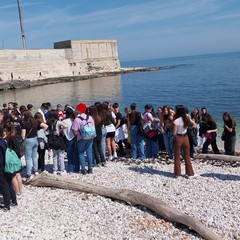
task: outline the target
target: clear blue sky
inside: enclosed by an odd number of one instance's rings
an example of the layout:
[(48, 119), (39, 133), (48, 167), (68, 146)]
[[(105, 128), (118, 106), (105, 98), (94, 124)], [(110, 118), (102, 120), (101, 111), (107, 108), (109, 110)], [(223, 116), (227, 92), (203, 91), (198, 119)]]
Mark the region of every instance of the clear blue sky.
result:
[[(54, 42), (71, 39), (75, 40), (112, 39), (117, 39), (119, 55), (121, 61), (150, 59), (168, 57), (195, 55), (201, 54), (225, 52), (240, 51), (240, 0), (41, 0), (20, 0), (23, 6), (22, 10), (26, 39), (28, 48), (52, 48)], [(21, 48), (22, 46), (17, 4), (17, 0), (0, 0), (0, 49)]]

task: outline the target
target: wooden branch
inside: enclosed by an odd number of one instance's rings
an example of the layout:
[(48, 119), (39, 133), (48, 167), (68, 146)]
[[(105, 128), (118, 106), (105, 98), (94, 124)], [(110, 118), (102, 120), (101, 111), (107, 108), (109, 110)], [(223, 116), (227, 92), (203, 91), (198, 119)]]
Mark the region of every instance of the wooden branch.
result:
[(173, 208), (169, 205), (159, 199), (146, 194), (131, 190), (127, 189), (112, 189), (88, 183), (80, 180), (76, 180), (60, 176), (49, 174), (41, 174), (30, 180), (29, 184), (33, 186), (44, 187), (52, 187), (70, 190), (83, 192), (95, 194), (105, 197), (118, 200), (124, 201), (131, 205), (140, 205), (145, 207), (151, 210), (156, 213), (163, 218), (168, 220), (174, 222), (180, 223), (185, 225), (199, 233), (202, 237), (208, 240), (221, 240), (222, 238), (208, 229), (199, 221), (194, 218), (183, 213)]
[(213, 160), (219, 160), (229, 162), (240, 162), (240, 157), (238, 156), (225, 155), (221, 154), (199, 154), (195, 156), (194, 159), (198, 159)]

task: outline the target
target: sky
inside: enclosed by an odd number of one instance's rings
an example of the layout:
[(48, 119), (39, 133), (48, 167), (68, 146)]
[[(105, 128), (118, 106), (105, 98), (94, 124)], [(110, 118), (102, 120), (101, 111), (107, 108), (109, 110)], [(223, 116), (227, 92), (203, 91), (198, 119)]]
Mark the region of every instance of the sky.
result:
[[(53, 48), (53, 43), (65, 40), (85, 40), (116, 39), (118, 42), (118, 50), (120, 61), (141, 60), (215, 53), (240, 51), (240, 0), (63, 0), (21, 0), (23, 21), (26, 39), (27, 48), (32, 49)], [(0, 0), (0, 49), (22, 48), (22, 44), (17, 2), (17, 0)]]

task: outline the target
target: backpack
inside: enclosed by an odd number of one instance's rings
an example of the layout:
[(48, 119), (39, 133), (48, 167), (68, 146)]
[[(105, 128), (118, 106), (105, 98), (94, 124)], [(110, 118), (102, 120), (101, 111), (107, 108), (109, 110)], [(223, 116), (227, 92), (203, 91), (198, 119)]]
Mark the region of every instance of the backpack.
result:
[(4, 157), (5, 155), (5, 163), (4, 172), (12, 174), (19, 171), (21, 169), (22, 165), (21, 161), (17, 155), (15, 151), (5, 145), (4, 147), (1, 143), (0, 147), (3, 154)]
[(52, 125), (51, 129), (48, 136), (48, 148), (56, 150), (65, 150), (66, 148), (65, 142), (64, 141), (63, 136), (59, 135), (61, 136), (56, 135), (56, 129), (55, 131), (57, 122), (56, 120)]
[(87, 121), (89, 120), (89, 115), (87, 115), (86, 119), (85, 119), (80, 116), (78, 118), (82, 120), (83, 121), (85, 121), (85, 123), (81, 126), (80, 131), (82, 138), (86, 140), (92, 139), (96, 137), (96, 131), (95, 126), (91, 121)]
[(146, 120), (141, 118), (140, 122), (139, 123), (139, 131), (141, 135), (145, 137), (152, 138), (156, 136), (157, 134), (157, 128), (154, 123), (153, 123), (150, 121), (146, 121)]

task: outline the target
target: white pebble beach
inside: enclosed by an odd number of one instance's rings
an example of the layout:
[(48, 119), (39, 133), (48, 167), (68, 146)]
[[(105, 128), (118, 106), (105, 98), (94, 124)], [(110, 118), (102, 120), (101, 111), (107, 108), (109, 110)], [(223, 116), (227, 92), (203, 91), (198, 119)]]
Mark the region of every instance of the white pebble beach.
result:
[[(194, 239), (203, 239), (199, 234), (191, 230), (186, 226), (167, 221), (144, 207), (135, 207), (122, 202), (95, 195), (60, 189), (36, 187), (25, 185), (24, 190), (25, 195), (18, 201), (18, 206), (11, 208), (10, 212), (1, 212), (0, 219), (1, 240), (10, 239), (80, 239), (86, 240), (91, 239), (160, 239), (164, 240), (175, 239), (187, 240)], [(172, 207), (197, 219), (212, 231), (227, 240), (240, 240), (240, 165), (222, 164), (213, 164), (208, 161), (192, 161), (194, 170), (200, 177), (193, 179), (188, 179), (184, 176), (174, 179), (173, 170), (173, 162), (158, 161), (145, 163), (121, 161), (107, 162), (106, 167), (93, 167), (93, 174), (81, 175), (77, 173), (61, 177), (78, 179), (109, 188), (120, 189), (125, 188), (148, 194), (163, 201)], [(182, 162), (182, 174), (185, 174), (184, 163)]]

